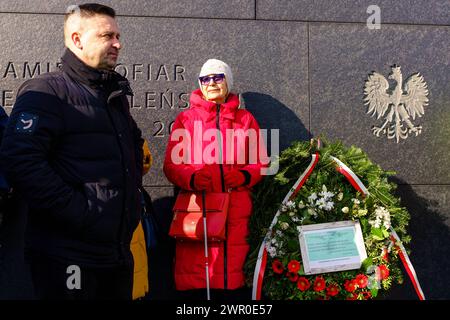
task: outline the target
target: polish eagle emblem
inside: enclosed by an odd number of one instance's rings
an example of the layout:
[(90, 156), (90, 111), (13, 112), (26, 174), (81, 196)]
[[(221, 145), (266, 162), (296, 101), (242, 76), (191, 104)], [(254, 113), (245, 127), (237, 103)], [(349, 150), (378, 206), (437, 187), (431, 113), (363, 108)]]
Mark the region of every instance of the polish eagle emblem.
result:
[(403, 88), (403, 81), (400, 66), (393, 65), (388, 78), (396, 82), (395, 87), (391, 90), (388, 80), (382, 75), (376, 72), (371, 73), (366, 81), (364, 91), (364, 101), (368, 108), (367, 114), (371, 114), (372, 117), (376, 115), (376, 119), (384, 118), (384, 122), (381, 127), (373, 126), (372, 131), (375, 136), (386, 135), (388, 139), (396, 139), (397, 144), (402, 139), (406, 139), (409, 135), (413, 133), (417, 136), (422, 132), (422, 126), (415, 126), (412, 122), (415, 118), (424, 115), (425, 109), (429, 101), (427, 97), (428, 93), (427, 85), (422, 75), (416, 73), (410, 76), (405, 82)]

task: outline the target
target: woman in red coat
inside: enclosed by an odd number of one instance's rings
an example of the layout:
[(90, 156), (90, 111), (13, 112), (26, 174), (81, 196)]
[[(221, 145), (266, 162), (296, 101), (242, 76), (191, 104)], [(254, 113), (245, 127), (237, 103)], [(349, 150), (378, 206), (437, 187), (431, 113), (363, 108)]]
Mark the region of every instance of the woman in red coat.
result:
[[(263, 167), (260, 154), (265, 157), (265, 147), (261, 138), (259, 126), (254, 117), (247, 111), (239, 108), (239, 97), (230, 93), (233, 83), (233, 79), (230, 67), (220, 60), (210, 59), (203, 66), (199, 75), (199, 89), (193, 91), (190, 97), (190, 108), (177, 116), (171, 134), (165, 156), (164, 172), (169, 181), (182, 189), (211, 192), (224, 192), (231, 191), (227, 222), (227, 240), (223, 242), (209, 242), (209, 283), (212, 290), (211, 298), (238, 297), (245, 289), (243, 266), (249, 249), (246, 239), (249, 233), (249, 220), (252, 210), (251, 188), (261, 180)], [(186, 290), (201, 289), (206, 287), (204, 243), (200, 242), (177, 241), (174, 276), (177, 290)], [(188, 295), (192, 296), (193, 290)], [(246, 298), (251, 298), (250, 293)]]

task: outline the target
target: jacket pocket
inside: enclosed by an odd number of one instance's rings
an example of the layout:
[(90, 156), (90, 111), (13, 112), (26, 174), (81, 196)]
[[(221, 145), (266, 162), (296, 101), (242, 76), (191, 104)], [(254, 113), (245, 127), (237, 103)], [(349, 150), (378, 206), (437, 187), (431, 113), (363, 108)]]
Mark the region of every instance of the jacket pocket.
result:
[(120, 188), (104, 185), (97, 183), (85, 183), (84, 187), (86, 195), (88, 207), (87, 214), (84, 223), (84, 237), (87, 241), (105, 243), (119, 242), (119, 230), (121, 226), (123, 206), (123, 190)]

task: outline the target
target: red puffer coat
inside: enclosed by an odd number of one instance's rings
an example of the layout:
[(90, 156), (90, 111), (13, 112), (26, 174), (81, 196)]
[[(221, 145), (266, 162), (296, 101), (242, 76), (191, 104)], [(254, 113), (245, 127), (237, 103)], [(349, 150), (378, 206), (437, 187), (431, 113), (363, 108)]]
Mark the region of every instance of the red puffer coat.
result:
[[(218, 289), (235, 289), (244, 286), (244, 278), (243, 267), (249, 247), (246, 241), (249, 231), (249, 219), (252, 212), (252, 204), (250, 188), (261, 180), (261, 170), (263, 166), (260, 160), (259, 151), (260, 131), (258, 123), (248, 111), (239, 109), (239, 100), (236, 95), (230, 94), (226, 102), (219, 106), (203, 99), (199, 88), (190, 95), (190, 109), (179, 114), (175, 121), (166, 152), (164, 167), (165, 174), (172, 183), (186, 190), (192, 190), (190, 183), (192, 174), (203, 167), (208, 165), (213, 177), (213, 185), (209, 192), (223, 192), (223, 174), (233, 169), (244, 170), (248, 172), (251, 179), (247, 179), (248, 184), (231, 190), (227, 224), (227, 232), (226, 251), (223, 242), (209, 242), (209, 265), (210, 287)], [(176, 247), (175, 270), (175, 281), (177, 290), (184, 290), (206, 288), (204, 246), (203, 242), (195, 242), (177, 241)], [(244, 133), (249, 133), (244, 143), (238, 143), (238, 139), (234, 138), (234, 148), (226, 148), (231, 136), (227, 136), (227, 129), (234, 129)], [(218, 157), (221, 153), (223, 157), (223, 165), (216, 161), (212, 164), (205, 164), (205, 157), (200, 157), (203, 153)], [(185, 149), (180, 151), (181, 142), (188, 136), (192, 137), (190, 143), (185, 144)], [(221, 139), (216, 140), (218, 126), (222, 135)], [(213, 151), (214, 141), (221, 141)], [(265, 145), (260, 151), (265, 155)], [(178, 129), (186, 129), (187, 134)], [(190, 155), (186, 152), (191, 146)], [(179, 138), (181, 131), (183, 138)], [(179, 156), (184, 157), (182, 162)], [(203, 137), (203, 142), (198, 141)], [(199, 135), (200, 126), (202, 130)], [(229, 152), (234, 149), (234, 153)]]

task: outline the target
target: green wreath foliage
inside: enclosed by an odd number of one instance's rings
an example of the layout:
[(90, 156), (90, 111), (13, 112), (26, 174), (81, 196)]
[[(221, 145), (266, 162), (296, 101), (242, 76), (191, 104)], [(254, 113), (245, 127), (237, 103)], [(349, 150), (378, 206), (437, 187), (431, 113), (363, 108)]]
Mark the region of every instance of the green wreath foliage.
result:
[[(281, 213), (270, 235), (267, 248), (269, 252), (262, 291), (264, 297), (275, 300), (356, 299), (362, 300), (374, 298), (389, 289), (394, 282), (401, 284), (403, 280), (397, 248), (390, 239), (389, 228), (393, 227), (404, 245), (411, 242), (406, 230), (410, 216), (393, 192), (398, 187), (387, 179), (396, 173), (392, 171), (383, 171), (381, 167), (373, 163), (361, 149), (353, 146), (347, 148), (340, 142), (329, 143), (322, 139), (324, 146), (318, 149), (316, 140), (300, 142), (295, 142), (279, 156), (279, 172), (273, 176), (268, 176), (254, 189), (254, 211), (250, 223), (250, 234), (248, 240), (250, 244), (250, 251), (245, 267), (248, 285), (252, 284), (254, 270), (260, 246), (278, 209)], [(367, 257), (359, 270), (333, 272), (315, 275), (305, 275), (298, 240), (298, 226), (310, 224), (340, 221), (347, 220), (360, 221)], [(309, 178), (292, 201), (281, 207), (281, 202), (311, 161), (311, 155), (317, 152), (320, 156), (319, 161)], [(336, 165), (331, 156), (336, 157), (344, 163), (358, 176), (369, 191), (369, 195), (365, 197), (355, 190), (343, 175), (336, 170)]]

